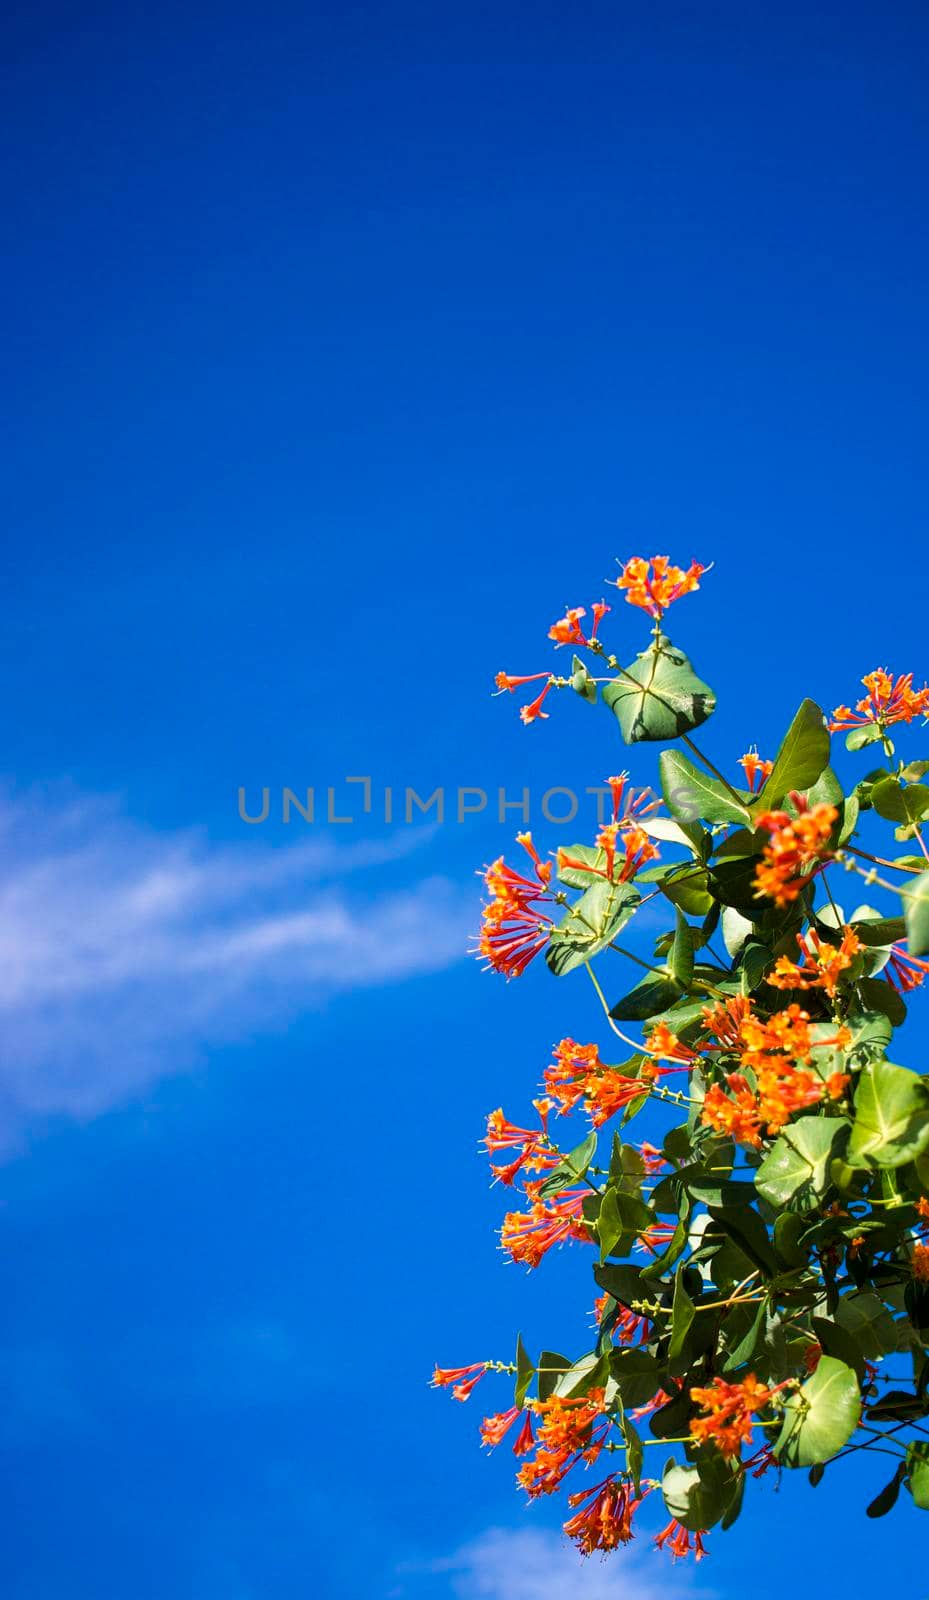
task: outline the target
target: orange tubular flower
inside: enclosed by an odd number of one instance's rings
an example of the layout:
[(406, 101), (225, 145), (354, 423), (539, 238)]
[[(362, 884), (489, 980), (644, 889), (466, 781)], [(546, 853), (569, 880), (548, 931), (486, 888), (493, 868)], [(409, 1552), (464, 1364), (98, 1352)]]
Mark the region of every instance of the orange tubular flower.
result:
[(453, 1398), (462, 1402), (467, 1400), (476, 1385), (488, 1370), (488, 1363), (478, 1363), (457, 1369), (442, 1369), (435, 1367), (431, 1384), (436, 1387), (445, 1387), (453, 1385), (452, 1392)]
[(702, 1017), (705, 1030), (717, 1043), (706, 1047), (710, 1049), (726, 1050), (739, 1049), (742, 1045), (742, 1030), (746, 1021), (753, 1017), (751, 1001), (746, 997), (737, 996), (727, 1001), (703, 1008)]
[(673, 1033), (665, 1022), (654, 1024), (646, 1037), (644, 1047), (655, 1059), (676, 1061), (689, 1067), (700, 1060), (699, 1055), (681, 1042), (677, 1035)]
[(593, 1388), (585, 1397), (553, 1397), (537, 1402), (538, 1433), (535, 1459), (526, 1462), (517, 1475), (517, 1481), (531, 1499), (556, 1491), (569, 1471), (580, 1459), (591, 1465), (600, 1454), (611, 1425), (607, 1418), (599, 1432), (593, 1431), (604, 1404), (604, 1389)]
[(608, 777), (604, 781), (611, 791), (612, 805), (612, 821), (630, 824), (660, 807), (662, 802), (648, 788), (639, 790), (631, 788), (626, 792), (629, 773), (625, 771), (617, 776)]
[(586, 608), (573, 608), (567, 610), (565, 617), (553, 624), (549, 631), (548, 637), (554, 641), (558, 646), (572, 644), (587, 646), (589, 642), (580, 627), (579, 619), (586, 615)]
[(517, 835), (517, 840), (530, 856), (535, 872), (535, 882), (511, 869), (501, 857), (484, 870), (484, 882), (492, 898), (484, 906), (477, 953), (486, 958), (488, 967), (509, 977), (518, 976), (548, 941), (552, 919), (537, 909), (538, 902), (551, 899), (548, 885), (552, 868), (550, 863), (542, 863), (528, 833)]
[(621, 591), (625, 590), (627, 602), (644, 610), (657, 621), (674, 601), (699, 588), (699, 579), (708, 568), (694, 561), (686, 573), (681, 568), (671, 565), (667, 556), (654, 556), (650, 563), (646, 558), (634, 557), (626, 562), (616, 584)]
[(495, 683), (498, 693), (511, 692), (527, 684), (546, 679), (545, 686), (535, 700), (520, 709), (520, 718), (526, 725), (539, 718), (547, 719), (548, 715), (541, 708), (547, 695), (554, 684), (554, 678), (550, 673), (546, 672), (520, 676), (512, 676), (500, 671), (496, 676)]
[(929, 973), (929, 962), (910, 955), (901, 941), (892, 946), (888, 964), (891, 970), (887, 975), (890, 982), (902, 992), (906, 993), (921, 985)]
[(706, 1530), (696, 1531), (692, 1533), (674, 1518), (655, 1538), (654, 1543), (661, 1550), (666, 1544), (674, 1560), (688, 1556), (691, 1550), (691, 1536), (693, 1539), (693, 1550), (696, 1562), (701, 1560), (707, 1553), (703, 1540)]
[(704, 1124), (742, 1144), (757, 1148), (761, 1143), (761, 1127), (758, 1103), (744, 1076), (737, 1073), (730, 1073), (726, 1080), (729, 1091), (728, 1095), (721, 1085), (713, 1084), (707, 1089), (701, 1113), (701, 1120)]
[(792, 963), (786, 955), (778, 958), (772, 971), (766, 979), (773, 988), (809, 990), (821, 987), (830, 998), (834, 997), (841, 976), (852, 964), (855, 957), (864, 948), (851, 928), (845, 927), (840, 946), (832, 945), (821, 940), (814, 928), (805, 936), (798, 933), (797, 938), (802, 958), (800, 964)]
[(740, 1455), (742, 1445), (752, 1441), (753, 1413), (762, 1410), (769, 1402), (774, 1391), (759, 1382), (752, 1373), (740, 1382), (730, 1383), (718, 1377), (707, 1387), (690, 1389), (690, 1397), (706, 1414), (691, 1420), (689, 1432), (693, 1441), (701, 1446), (712, 1442), (726, 1458)]
[(795, 819), (784, 811), (764, 812), (758, 819), (758, 824), (769, 831), (770, 837), (763, 850), (763, 859), (756, 872), (754, 884), (756, 898), (770, 897), (781, 910), (796, 900), (802, 890), (804, 870), (819, 859), (828, 844), (839, 811), (824, 801), (801, 811)]
[(480, 1430), (482, 1443), (489, 1448), (493, 1448), (500, 1443), (520, 1416), (524, 1416), (524, 1420), (513, 1446), (513, 1454), (519, 1456), (527, 1453), (534, 1445), (530, 1412), (514, 1406), (505, 1412), (488, 1417), (483, 1420)]
[(593, 643), (597, 638), (600, 623), (605, 615), (612, 609), (605, 601), (592, 604), (591, 610), (593, 618), (593, 625), (590, 636), (590, 643)]
[(757, 1095), (742, 1074), (734, 1071), (726, 1076), (727, 1090), (715, 1083), (706, 1092), (700, 1118), (705, 1124), (743, 1144), (759, 1148), (762, 1130), (777, 1134), (795, 1112), (819, 1103), (824, 1097), (839, 1098), (848, 1083), (847, 1074), (833, 1073), (825, 1083), (814, 1073), (796, 1064), (811, 1060), (813, 1048), (844, 1048), (850, 1041), (849, 1029), (842, 1027), (828, 1039), (812, 1041), (809, 1015), (795, 1003), (764, 1021), (750, 1012), (742, 1018), (739, 1029), (740, 1062), (756, 1072)]
[(752, 748), (738, 760), (743, 769), (749, 790), (754, 793), (768, 777), (773, 769), (773, 761), (759, 758), (756, 746)]
[(917, 1243), (913, 1246), (912, 1269), (914, 1278), (921, 1283), (929, 1283), (929, 1245)]
[(573, 1508), (589, 1501), (585, 1509), (577, 1512), (563, 1524), (564, 1532), (573, 1540), (584, 1555), (592, 1554), (594, 1550), (612, 1551), (620, 1544), (628, 1543), (633, 1537), (631, 1522), (632, 1516), (650, 1490), (636, 1498), (631, 1487), (623, 1484), (613, 1475), (594, 1488), (568, 1496), (568, 1503)]
[(505, 1215), (501, 1233), (501, 1245), (515, 1263), (523, 1263), (531, 1268), (537, 1266), (549, 1249), (570, 1239), (591, 1243), (592, 1235), (583, 1221), (583, 1204), (588, 1191), (580, 1189), (564, 1192), (548, 1202), (542, 1202), (538, 1197), (539, 1183), (529, 1181), (526, 1185), (527, 1196), (532, 1203), (529, 1212), (512, 1212)]
[[(604, 850), (606, 858), (605, 868), (601, 871), (591, 869), (611, 882), (629, 882), (646, 862), (657, 857), (659, 850), (642, 828), (632, 826), (625, 829), (622, 822), (613, 822), (604, 826), (598, 834), (595, 841), (598, 848)], [(619, 873), (614, 872), (618, 834), (622, 838), (624, 857)]]
[(602, 1062), (595, 1044), (583, 1046), (570, 1039), (564, 1039), (554, 1049), (555, 1061), (543, 1074), (546, 1092), (559, 1106), (561, 1115), (568, 1113), (583, 1099), (594, 1126), (600, 1126), (622, 1108), (649, 1090), (651, 1083), (665, 1071), (645, 1061), (638, 1077), (628, 1076)]
[[(523, 1129), (509, 1122), (504, 1115), (501, 1107), (487, 1115), (487, 1131), (483, 1143), (491, 1156), (503, 1150), (516, 1149), (519, 1153), (513, 1161), (503, 1167), (491, 1166), (494, 1178), (510, 1186), (523, 1167), (530, 1171), (546, 1171), (558, 1165), (559, 1158), (547, 1147), (547, 1138), (544, 1126), (545, 1115), (543, 1111), (543, 1127), (536, 1130)], [(546, 1102), (538, 1102), (543, 1107)]]
[(894, 678), (884, 669), (877, 669), (860, 680), (868, 690), (867, 696), (857, 702), (856, 713), (843, 704), (835, 709), (829, 727), (832, 732), (866, 725), (872, 723), (884, 728), (898, 722), (910, 722), (918, 715), (929, 716), (929, 684), (914, 692), (912, 672)]
[[(632, 1312), (627, 1306), (619, 1305), (617, 1309), (617, 1315), (611, 1331), (613, 1340), (623, 1345), (647, 1343), (650, 1334), (650, 1319)], [(604, 1294), (595, 1301), (594, 1312), (598, 1326), (604, 1321), (609, 1294)]]

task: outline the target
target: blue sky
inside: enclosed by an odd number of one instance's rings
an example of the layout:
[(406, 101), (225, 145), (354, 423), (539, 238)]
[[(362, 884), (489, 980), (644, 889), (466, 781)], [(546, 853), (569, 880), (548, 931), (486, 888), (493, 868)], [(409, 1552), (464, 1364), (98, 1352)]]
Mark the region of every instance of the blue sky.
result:
[[(694, 1575), (669, 1569), (645, 1547), (577, 1574), (550, 1507), (526, 1512), (510, 1485), (511, 1464), (477, 1453), (477, 1401), (462, 1409), (425, 1387), (431, 1365), (511, 1350), (512, 1335), (583, 1348), (589, 1265), (564, 1253), (527, 1280), (494, 1250), (502, 1203), (474, 1149), (487, 1110), (525, 1108), (556, 1038), (597, 1036), (597, 1014), (580, 978), (500, 984), (461, 955), (478, 913), (475, 870), (512, 836), (489, 810), (460, 824), (384, 823), (383, 790), (596, 783), (625, 759), (610, 717), (571, 703), (528, 731), (488, 691), (494, 672), (546, 668), (545, 630), (563, 606), (599, 599), (616, 557), (658, 551), (717, 564), (671, 630), (720, 697), (705, 747), (730, 763), (753, 740), (769, 752), (804, 692), (834, 706), (877, 663), (926, 675), (920, 588), (925, 549), (927, 18), (916, 6), (490, 6), (17, 6), (4, 45), (5, 624), (0, 649), (7, 719), (0, 815), (3, 1064), (0, 1068), (0, 1447), (8, 1476), (4, 1567), (8, 1600), (288, 1600), (292, 1596), (517, 1600), (743, 1594), (750, 1561), (754, 1598), (865, 1586), (893, 1553), (902, 1580), (919, 1574), (913, 1510), (839, 1534), (845, 1489), (857, 1509), (879, 1485), (870, 1474), (760, 1488), (752, 1511)], [(280, 822), (280, 787), (336, 789), (336, 813), (360, 807), (356, 775), (372, 775), (374, 808), (351, 824)], [(622, 655), (645, 643), (637, 615), (617, 605), (607, 635)], [(268, 824), (245, 826), (235, 804), (239, 786), (275, 797)], [(653, 757), (636, 750), (628, 764), (647, 783)], [(909, 1025), (911, 1064), (927, 1030)], [(562, 837), (532, 816), (545, 848)]]

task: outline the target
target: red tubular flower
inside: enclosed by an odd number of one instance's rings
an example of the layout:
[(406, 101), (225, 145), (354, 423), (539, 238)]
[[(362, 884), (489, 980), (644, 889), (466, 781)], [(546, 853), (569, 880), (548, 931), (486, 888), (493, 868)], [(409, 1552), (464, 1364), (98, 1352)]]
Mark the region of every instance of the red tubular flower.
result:
[(518, 976), (548, 941), (552, 919), (538, 910), (538, 904), (551, 899), (548, 884), (552, 870), (551, 863), (542, 863), (529, 833), (517, 835), (517, 840), (530, 856), (535, 873), (535, 882), (510, 868), (501, 857), (484, 870), (484, 882), (492, 898), (484, 906), (477, 952), (486, 959), (488, 967), (509, 977)]
[(744, 771), (748, 788), (751, 792), (755, 792), (767, 778), (773, 769), (773, 761), (759, 758), (757, 747), (753, 747), (738, 760)]
[(549, 715), (541, 709), (545, 699), (553, 685), (551, 677), (541, 692), (531, 703), (520, 708), (520, 718), (524, 725), (528, 725), (538, 719), (547, 719)]
[(669, 1242), (676, 1230), (676, 1225), (660, 1221), (656, 1221), (647, 1228), (638, 1238), (636, 1247), (652, 1255), (656, 1255), (661, 1247)]
[(902, 992), (906, 993), (921, 985), (929, 972), (929, 962), (910, 955), (902, 941), (893, 945), (888, 963), (891, 970), (887, 975), (890, 982)]
[(488, 1370), (488, 1363), (477, 1363), (457, 1369), (442, 1369), (435, 1367), (431, 1384), (436, 1387), (446, 1387), (453, 1384), (452, 1392), (453, 1398), (462, 1402), (467, 1400), (476, 1385)]
[(554, 1049), (555, 1060), (543, 1074), (547, 1094), (559, 1104), (560, 1114), (567, 1114), (583, 1099), (594, 1126), (598, 1127), (632, 1101), (648, 1091), (653, 1081), (665, 1071), (649, 1062), (643, 1063), (639, 1077), (628, 1076), (601, 1061), (596, 1044), (580, 1045), (571, 1039), (564, 1039)]
[(882, 729), (899, 722), (909, 723), (918, 715), (929, 716), (929, 684), (918, 691), (913, 690), (913, 673), (901, 675), (895, 679), (884, 669), (877, 669), (860, 680), (868, 691), (867, 696), (857, 702), (856, 713), (844, 705), (837, 707), (829, 724), (830, 731), (876, 724)]
[(706, 1530), (696, 1531), (692, 1533), (673, 1518), (668, 1524), (655, 1538), (654, 1543), (659, 1549), (663, 1549), (666, 1544), (674, 1560), (688, 1556), (691, 1550), (691, 1537), (693, 1540), (693, 1550), (696, 1562), (701, 1560), (707, 1553), (703, 1540)]
[(495, 683), (498, 692), (513, 692), (524, 685), (545, 679), (545, 686), (535, 700), (520, 709), (520, 718), (526, 725), (539, 718), (547, 718), (549, 714), (542, 711), (541, 707), (554, 682), (552, 675), (546, 672), (520, 676), (512, 676), (500, 671), (496, 676)]
[(769, 1446), (764, 1444), (751, 1456), (743, 1461), (743, 1471), (748, 1472), (756, 1479), (762, 1477), (772, 1466), (776, 1467), (779, 1465)]
[(513, 1406), (504, 1412), (493, 1415), (484, 1419), (480, 1429), (482, 1443), (492, 1449), (501, 1442), (521, 1415), (524, 1419), (513, 1446), (513, 1454), (519, 1456), (527, 1453), (534, 1445), (531, 1422), (531, 1414), (529, 1410)]
[(584, 1555), (589, 1555), (595, 1550), (611, 1551), (621, 1544), (627, 1543), (633, 1538), (632, 1517), (649, 1491), (636, 1498), (631, 1487), (620, 1482), (615, 1476), (611, 1475), (602, 1483), (589, 1490), (570, 1495), (567, 1500), (571, 1507), (581, 1506), (585, 1501), (589, 1502), (584, 1510), (579, 1510), (563, 1524), (564, 1532), (573, 1540)]
[(650, 1415), (662, 1407), (675, 1397), (679, 1390), (673, 1395), (660, 1388), (651, 1400), (638, 1407), (632, 1409), (629, 1414), (635, 1420), (639, 1420)]
[(593, 643), (597, 638), (599, 626), (603, 618), (612, 608), (603, 601), (592, 605), (591, 610), (593, 618), (593, 625), (590, 636), (590, 642)]
[(655, 1175), (667, 1167), (668, 1163), (661, 1151), (647, 1141), (643, 1141), (637, 1148), (642, 1157), (645, 1175)]
[(504, 1115), (501, 1107), (488, 1114), (486, 1135), (482, 1142), (491, 1156), (505, 1150), (516, 1149), (519, 1153), (516, 1158), (505, 1166), (490, 1166), (494, 1177), (505, 1184), (511, 1185), (516, 1175), (524, 1168), (531, 1171), (549, 1170), (558, 1165), (558, 1156), (548, 1148), (544, 1126), (534, 1130), (524, 1129), (509, 1122)]
[(699, 588), (699, 579), (708, 568), (694, 561), (686, 573), (681, 568), (671, 565), (667, 556), (654, 556), (650, 563), (646, 558), (634, 557), (626, 562), (616, 584), (621, 591), (625, 590), (627, 602), (644, 610), (657, 620), (674, 601)]
[(611, 791), (613, 822), (631, 823), (659, 808), (662, 802), (647, 788), (639, 790), (632, 788), (625, 792), (629, 776), (627, 771), (616, 776), (608, 777), (604, 781)]

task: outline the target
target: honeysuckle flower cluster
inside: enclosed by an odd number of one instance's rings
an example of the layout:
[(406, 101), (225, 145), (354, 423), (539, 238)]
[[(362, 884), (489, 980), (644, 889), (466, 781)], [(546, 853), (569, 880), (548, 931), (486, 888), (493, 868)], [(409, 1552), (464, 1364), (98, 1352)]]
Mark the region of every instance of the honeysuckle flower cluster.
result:
[[(462, 1402), (509, 1376), (515, 1391), (479, 1425), (483, 1445), (512, 1449), (518, 1486), (530, 1500), (565, 1493), (564, 1532), (584, 1554), (613, 1551), (642, 1535), (675, 1559), (706, 1556), (708, 1529), (726, 1530), (773, 1473), (806, 1468), (813, 1485), (853, 1450), (898, 1458), (867, 1510), (874, 1518), (889, 1511), (901, 1490), (929, 1510), (929, 1078), (890, 1059), (892, 1039), (929, 972), (929, 757), (897, 758), (888, 730), (929, 717), (929, 688), (880, 668), (863, 676), (866, 697), (827, 716), (805, 699), (780, 741), (752, 741), (736, 760), (705, 752), (692, 737), (714, 710), (715, 695), (664, 631), (669, 608), (698, 589), (709, 565), (634, 556), (621, 562), (615, 589), (652, 621), (651, 636), (636, 655), (625, 608), (571, 605), (547, 630), (549, 647), (573, 650), (571, 670), (497, 675), (500, 692), (534, 689), (519, 715), (529, 725), (547, 717), (551, 691), (565, 689), (614, 716), (626, 746), (660, 745), (656, 789), (627, 771), (609, 778), (611, 819), (582, 840), (516, 839), (525, 863), (499, 858), (483, 870), (485, 896), (477, 949), (487, 969), (512, 980), (542, 966), (574, 984), (572, 1029), (553, 1044), (533, 1034), (529, 1011), (506, 1094), (521, 1084), (526, 1112), (490, 1111), (482, 1140), (491, 1179), (507, 1196), (499, 1238), (505, 1260), (527, 1271), (558, 1269), (551, 1256), (583, 1246), (595, 1283), (593, 1340), (580, 1307), (577, 1351), (554, 1353), (536, 1329), (514, 1354), (435, 1371), (433, 1381)], [(885, 763), (857, 777), (831, 735), (844, 732), (847, 753), (879, 744)], [(616, 630), (616, 655), (601, 635)]]

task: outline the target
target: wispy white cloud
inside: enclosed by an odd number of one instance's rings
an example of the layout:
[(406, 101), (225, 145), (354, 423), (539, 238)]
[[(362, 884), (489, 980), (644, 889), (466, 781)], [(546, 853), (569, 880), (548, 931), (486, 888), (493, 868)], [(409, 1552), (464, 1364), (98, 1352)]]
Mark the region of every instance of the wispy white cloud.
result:
[(203, 1047), (276, 1028), (335, 993), (441, 969), (462, 956), (474, 896), (435, 876), (390, 888), (390, 863), (414, 850), (429, 834), (404, 831), (386, 840), (336, 844), (323, 840), (274, 846), (248, 833), (240, 843), (214, 845), (200, 832), (161, 833), (128, 821), (113, 803), (72, 794), (0, 799), (0, 1025), (5, 1043), (0, 1066), (0, 1139), (33, 1114), (89, 1115), (120, 1101), (157, 1076), (185, 1068)]
[[(403, 1568), (404, 1580), (415, 1574), (442, 1578), (443, 1590), (459, 1600), (566, 1600), (652, 1600), (681, 1600), (694, 1595), (710, 1600), (712, 1591), (696, 1578), (692, 1568), (673, 1565), (644, 1538), (604, 1559), (581, 1557), (571, 1543), (554, 1531), (535, 1528), (514, 1529), (492, 1528), (450, 1556), (420, 1566)], [(399, 1598), (423, 1592), (403, 1581), (393, 1593)]]

